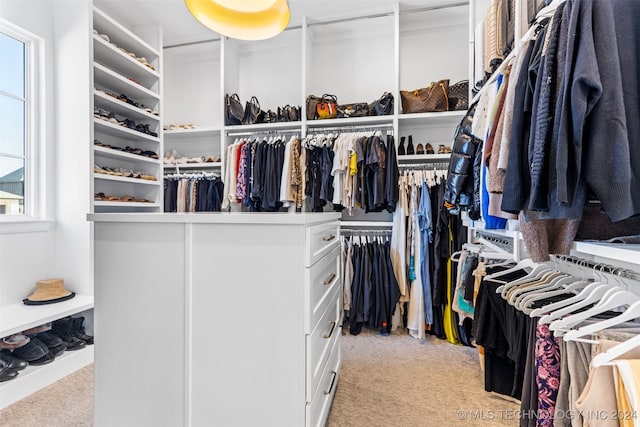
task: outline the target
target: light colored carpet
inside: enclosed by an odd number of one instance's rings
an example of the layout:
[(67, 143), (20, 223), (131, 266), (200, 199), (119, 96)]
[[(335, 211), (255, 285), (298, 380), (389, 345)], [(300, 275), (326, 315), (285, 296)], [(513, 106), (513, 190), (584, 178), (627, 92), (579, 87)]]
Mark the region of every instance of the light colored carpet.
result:
[(0, 411), (0, 426), (5, 427), (88, 427), (93, 426), (93, 365), (89, 365)]
[[(422, 342), (402, 333), (395, 333), (385, 338), (368, 330), (357, 336), (343, 335), (342, 348), (343, 365), (332, 409), (327, 423), (327, 427), (386, 427), (513, 426), (517, 426), (517, 404), (485, 392), (476, 349), (453, 345), (435, 338), (429, 338)], [(92, 364), (1, 411), (0, 410), (0, 427), (84, 427), (93, 425), (93, 367)]]

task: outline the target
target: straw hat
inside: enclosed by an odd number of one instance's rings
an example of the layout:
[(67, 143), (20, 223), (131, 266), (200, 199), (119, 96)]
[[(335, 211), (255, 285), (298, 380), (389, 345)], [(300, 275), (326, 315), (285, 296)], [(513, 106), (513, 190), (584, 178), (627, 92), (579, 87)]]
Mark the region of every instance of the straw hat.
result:
[(64, 301), (74, 297), (75, 293), (71, 292), (64, 288), (64, 279), (59, 278), (40, 280), (36, 282), (36, 287), (32, 294), (22, 301), (27, 305), (38, 305), (49, 304)]

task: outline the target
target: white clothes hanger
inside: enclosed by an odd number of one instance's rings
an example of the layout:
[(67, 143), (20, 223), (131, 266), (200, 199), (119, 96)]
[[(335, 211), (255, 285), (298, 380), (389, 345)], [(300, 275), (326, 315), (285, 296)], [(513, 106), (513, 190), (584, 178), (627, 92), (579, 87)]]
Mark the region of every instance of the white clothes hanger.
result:
[(568, 274), (559, 271), (558, 274), (554, 274), (538, 285), (534, 285), (523, 287), (514, 291), (511, 299), (515, 307), (521, 309), (521, 303), (525, 300), (535, 296), (544, 295), (545, 291), (554, 290), (559, 288), (566, 284), (574, 282), (575, 278)]
[(508, 269), (487, 275), (484, 280), (500, 281), (499, 282), (507, 283), (500, 279), (500, 277), (504, 276), (516, 271), (526, 269), (534, 269), (540, 264), (534, 263), (531, 259), (527, 258), (520, 261), (514, 266)]
[(584, 288), (579, 294), (566, 300), (545, 306), (544, 310), (550, 310), (547, 314), (541, 317), (538, 322), (540, 324), (550, 324), (554, 321), (563, 317), (563, 316), (574, 312), (593, 303), (597, 303), (611, 288), (611, 285), (599, 282), (593, 283)]
[(593, 307), (583, 312), (573, 314), (561, 319), (556, 320), (549, 324), (549, 329), (555, 331), (563, 333), (578, 325), (591, 317), (622, 306), (628, 306), (640, 299), (638, 295), (619, 287), (615, 287), (609, 289), (603, 296), (601, 300)]
[(509, 282), (504, 285), (500, 287), (495, 291), (501, 293), (502, 297), (505, 298), (508, 290), (514, 287), (526, 283), (528, 283), (539, 280), (544, 276), (542, 275), (555, 271), (549, 263), (537, 264), (526, 276), (519, 279), (514, 280)]
[(519, 304), (520, 309), (531, 317), (539, 317), (545, 313), (545, 307), (533, 309), (529, 308), (534, 303), (540, 300), (581, 290), (590, 284), (590, 282), (583, 280), (576, 281), (573, 277), (573, 282), (568, 284), (567, 286), (561, 286), (557, 289), (545, 292), (542, 292), (526, 296)]
[(505, 290), (503, 297), (507, 298), (509, 304), (514, 305), (518, 298), (529, 291), (534, 291), (538, 289), (548, 287), (556, 278), (565, 277), (565, 274), (554, 270), (550, 270), (542, 273), (541, 277), (532, 281), (523, 282), (515, 286), (512, 286)]
[[(583, 327), (566, 332), (563, 339), (568, 340), (576, 340), (587, 335), (590, 335), (596, 332), (613, 327), (640, 317), (640, 298), (636, 297), (636, 301), (624, 303), (630, 306), (627, 309), (619, 315), (615, 317), (591, 324), (587, 325)], [(621, 293), (627, 292), (626, 290)]]
[(640, 334), (633, 337), (616, 345), (605, 352), (600, 353), (593, 357), (591, 361), (591, 365), (595, 368), (602, 366), (613, 365), (613, 361), (628, 352), (639, 346), (640, 346)]

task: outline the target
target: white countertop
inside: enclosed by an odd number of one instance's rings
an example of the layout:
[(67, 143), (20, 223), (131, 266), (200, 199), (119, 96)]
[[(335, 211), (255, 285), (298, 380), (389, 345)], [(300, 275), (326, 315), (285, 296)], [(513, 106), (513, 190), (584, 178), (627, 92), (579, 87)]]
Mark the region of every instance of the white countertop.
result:
[(320, 213), (290, 213), (244, 212), (240, 213), (226, 212), (203, 212), (201, 213), (93, 213), (87, 214), (87, 219), (94, 222), (143, 223), (174, 223), (197, 224), (245, 224), (280, 225), (293, 224), (308, 225), (341, 219), (341, 214), (332, 212)]

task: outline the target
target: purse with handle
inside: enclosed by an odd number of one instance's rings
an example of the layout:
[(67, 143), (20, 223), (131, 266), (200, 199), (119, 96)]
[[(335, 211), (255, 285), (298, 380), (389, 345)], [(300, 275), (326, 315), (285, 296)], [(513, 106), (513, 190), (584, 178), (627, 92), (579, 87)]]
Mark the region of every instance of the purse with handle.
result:
[(324, 94), (319, 102), (316, 106), (316, 115), (318, 119), (329, 119), (337, 117), (338, 111), (337, 96), (333, 95)]
[(252, 96), (250, 100), (246, 102), (242, 124), (245, 125), (254, 124), (258, 122), (258, 118), (261, 114), (264, 114), (261, 109), (260, 104), (258, 100), (255, 96)]
[(225, 111), (225, 125), (240, 125), (244, 117), (244, 109), (238, 95), (235, 93), (231, 95), (226, 94), (225, 97), (226, 108)]
[(412, 91), (400, 91), (403, 113), (440, 112), (449, 110), (448, 93), (449, 79), (431, 82), (428, 87), (419, 89)]

